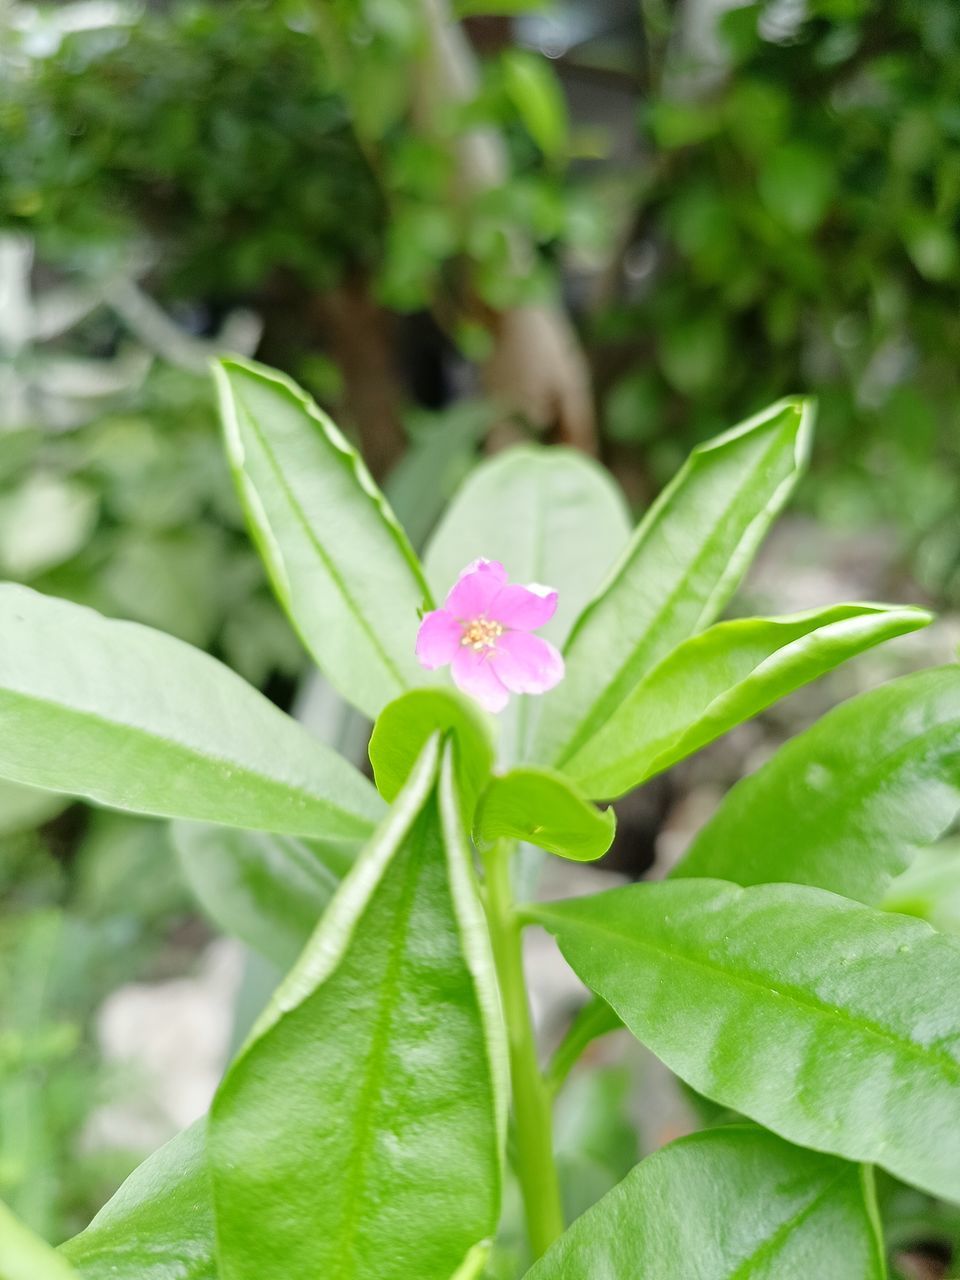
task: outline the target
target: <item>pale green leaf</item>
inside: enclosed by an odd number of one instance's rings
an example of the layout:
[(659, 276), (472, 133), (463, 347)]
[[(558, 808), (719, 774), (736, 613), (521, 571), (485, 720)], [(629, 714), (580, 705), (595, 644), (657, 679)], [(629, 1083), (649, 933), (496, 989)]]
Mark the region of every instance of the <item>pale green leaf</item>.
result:
[(527, 1280), (747, 1280), (886, 1280), (886, 1268), (869, 1173), (858, 1166), (787, 1144), (770, 1133), (750, 1125), (733, 1125), (702, 1132), (671, 1144), (642, 1161), (628, 1176), (576, 1221), (527, 1274)]
[(84, 1231), (61, 1246), (62, 1252), (84, 1280), (218, 1280), (213, 1215), (204, 1144), (205, 1121), (199, 1121), (157, 1151), (135, 1170)]
[(688, 880), (618, 888), (589, 898), (527, 908), (527, 916), (551, 930), (575, 973), (619, 1014), (627, 1027), (682, 1079), (713, 1101), (747, 1115), (790, 1141), (858, 1161), (878, 1164), (907, 1182), (948, 1199), (960, 1198), (960, 942), (911, 917), (889, 914), (811, 887), (779, 884), (743, 888), (716, 880)]
[(205, 913), (226, 934), (237, 937), (285, 971), (302, 951), (339, 882), (344, 864), (349, 864), (357, 848), (348, 846), (332, 849), (333, 858), (324, 858), (324, 849), (293, 837), (198, 823), (176, 822), (171, 830), (182, 873)]
[(427, 678), (413, 657), (420, 608), (430, 607), (429, 592), (414, 551), (358, 454), (312, 400), (284, 375), (249, 361), (231, 358), (215, 367), (228, 452), (252, 532), (280, 600), (312, 656), (339, 692), (373, 719), (384, 704)]
[(310, 1275), (352, 1280), (447, 1280), (474, 1247), (493, 1233), (498, 1217), (504, 1094), (498, 1006), (485, 929), (464, 835), (449, 748), (438, 775), (438, 737), (429, 742), (389, 816), (342, 885), (302, 957), (274, 998), (229, 1070), (210, 1111), (209, 1144), (222, 1280), (281, 1280)]
[(890, 884), (881, 904), (885, 910), (916, 916), (927, 921), (941, 932), (960, 935), (960, 839), (955, 838), (920, 853), (913, 864)]
[(351, 841), (367, 835), (383, 807), (364, 777), (221, 663), (180, 641), (138, 624), (109, 620), (91, 610), (11, 584), (0, 585), (0, 778), (91, 799), (118, 809)]
[(786, 400), (698, 448), (649, 510), (605, 584), (577, 620), (565, 647), (566, 675), (561, 694), (546, 703), (535, 741), (535, 757), (562, 766), (597, 732), (639, 683), (674, 647), (712, 622), (730, 597), (768, 529), (786, 501), (805, 465), (812, 429), (813, 409), (809, 401)]
[(564, 765), (564, 769), (591, 797), (616, 798), (695, 751), (784, 696), (872, 646), (929, 624), (933, 616), (921, 609), (881, 605), (843, 604), (782, 618), (744, 619), (720, 623), (679, 645), (638, 684), (598, 730)]
[(567, 107), (563, 90), (549, 61), (526, 50), (508, 49), (500, 56), (507, 93), (530, 136), (548, 159), (556, 160), (565, 153), (568, 143), (568, 128)]
[(500, 839), (521, 840), (569, 859), (586, 862), (600, 857), (610, 848), (616, 829), (616, 817), (612, 808), (602, 811), (589, 802), (567, 778), (546, 769), (521, 767), (493, 779), (481, 797), (474, 818), (474, 836), (481, 848), (488, 848)]
[(843, 703), (784, 746), (760, 770), (738, 783), (696, 838), (673, 875), (722, 878), (745, 884), (785, 881), (815, 885), (873, 904), (881, 899), (892, 877), (903, 870), (917, 851), (940, 837), (960, 809), (960, 666), (947, 666), (904, 677)]
[(0, 1202), (0, 1280), (77, 1280), (77, 1273), (52, 1247), (22, 1224), (6, 1205)]
[[(546, 584), (559, 592), (557, 614), (539, 633), (560, 647), (579, 612), (592, 596), (629, 537), (629, 524), (622, 496), (602, 468), (574, 450), (523, 446), (508, 450), (477, 466), (456, 495), (426, 549), (425, 566), (435, 598), (441, 602), (466, 566), (479, 557), (502, 561), (512, 582)], [(517, 697), (498, 719), (501, 726), (501, 756), (510, 761), (524, 758), (541, 703), (566, 696), (563, 684), (544, 698)]]

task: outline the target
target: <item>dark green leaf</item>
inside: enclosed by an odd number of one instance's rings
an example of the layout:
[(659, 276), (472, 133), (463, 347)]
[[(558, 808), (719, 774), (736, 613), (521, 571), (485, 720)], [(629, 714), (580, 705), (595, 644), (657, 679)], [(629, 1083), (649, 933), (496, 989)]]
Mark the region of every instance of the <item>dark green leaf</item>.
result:
[(715, 1101), (748, 1115), (791, 1141), (859, 1161), (879, 1164), (906, 1181), (951, 1200), (960, 1198), (960, 943), (909, 917), (891, 915), (811, 887), (768, 884), (745, 889), (721, 881), (686, 880), (617, 889), (582, 899), (528, 908), (528, 915), (554, 933), (566, 958), (581, 979), (612, 1006), (632, 1032), (688, 1084)]
[(355, 840), (368, 834), (382, 807), (372, 788), (358, 772), (221, 663), (174, 638), (135, 624), (105, 619), (94, 611), (11, 584), (0, 585), (0, 777), (90, 799), (115, 808), (335, 839)]
[(479, 801), (474, 819), (474, 835), (480, 847), (488, 847), (503, 838), (521, 840), (564, 857), (579, 861), (589, 861), (601, 857), (611, 845), (617, 827), (614, 809), (599, 810), (585, 798), (571, 782), (562, 775), (543, 769), (523, 767), (493, 779)]
[(448, 1280), (469, 1252), (492, 1234), (498, 1220), (503, 1098), (498, 1002), (484, 925), (463, 830), (449, 747), (438, 778), (439, 744), (436, 736), (428, 744), (389, 816), (338, 891), (312, 940), (229, 1070), (211, 1110), (209, 1141), (222, 1280), (289, 1280), (293, 1276), (334, 1276), (341, 1280)]
[(807, 401), (789, 399), (698, 448), (648, 512), (603, 588), (578, 618), (565, 648), (567, 671), (562, 691), (545, 705), (534, 744), (536, 757), (562, 766), (601, 728), (644, 676), (677, 645), (713, 621), (731, 595), (768, 528), (788, 498), (806, 462), (812, 428), (813, 408)]
[(692, 1280), (798, 1280), (815, 1277), (833, 1280), (886, 1280), (886, 1268), (869, 1173), (852, 1164), (784, 1143), (772, 1134), (753, 1126), (738, 1125), (706, 1131), (673, 1143), (642, 1161), (628, 1176), (576, 1221), (527, 1274), (527, 1280)]
[(339, 867), (353, 856), (349, 850), (334, 849), (333, 868), (324, 861), (323, 850), (293, 837), (227, 828), (208, 824), (177, 822), (171, 830), (183, 875), (206, 914), (222, 931), (240, 939), (285, 971), (300, 954), (340, 880)]
[(720, 623), (679, 645), (633, 689), (595, 734), (582, 745), (563, 767), (591, 797), (614, 799), (697, 750), (782, 697), (857, 654), (888, 639), (928, 625), (933, 616), (924, 610), (908, 607), (844, 604), (783, 618), (743, 619)]
[(85, 1230), (62, 1246), (62, 1252), (85, 1280), (218, 1280), (212, 1204), (204, 1147), (205, 1121), (199, 1121), (154, 1153), (133, 1172)]
[(960, 808), (960, 666), (948, 666), (901, 678), (840, 705), (779, 750), (767, 764), (733, 788), (712, 820), (702, 830), (673, 875), (722, 878), (745, 884), (786, 881), (820, 886), (869, 903), (878, 903), (892, 877), (902, 871), (917, 850), (939, 838)]
[(252, 531), (278, 595), (312, 656), (341, 694), (373, 719), (385, 703), (426, 678), (413, 657), (420, 608), (429, 603), (429, 592), (413, 549), (358, 455), (317, 405), (285, 376), (252, 362), (229, 358), (216, 367), (227, 447)]

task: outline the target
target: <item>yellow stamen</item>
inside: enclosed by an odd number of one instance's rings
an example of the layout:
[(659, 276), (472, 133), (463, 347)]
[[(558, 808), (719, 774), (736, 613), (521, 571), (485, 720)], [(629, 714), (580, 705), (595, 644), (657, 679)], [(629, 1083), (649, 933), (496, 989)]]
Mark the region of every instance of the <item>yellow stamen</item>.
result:
[(464, 629), (460, 645), (471, 648), (479, 652), (486, 648), (493, 649), (497, 639), (503, 632), (503, 626), (498, 622), (480, 618), (470, 622)]

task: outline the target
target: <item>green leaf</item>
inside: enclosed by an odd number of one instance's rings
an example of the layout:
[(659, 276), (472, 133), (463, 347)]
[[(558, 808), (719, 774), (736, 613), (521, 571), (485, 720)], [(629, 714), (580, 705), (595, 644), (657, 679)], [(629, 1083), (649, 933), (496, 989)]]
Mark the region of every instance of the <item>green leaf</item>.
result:
[(885, 910), (916, 916), (927, 921), (940, 932), (960, 935), (960, 839), (953, 839), (919, 854), (913, 864), (890, 884), (881, 904)]
[(8, 583), (0, 586), (0, 778), (91, 799), (118, 809), (350, 841), (366, 836), (382, 808), (372, 788), (359, 773), (221, 663), (178, 640), (137, 624), (109, 620), (88, 609)]
[(218, 1280), (213, 1215), (205, 1153), (205, 1120), (199, 1121), (147, 1158), (130, 1176), (84, 1231), (61, 1246), (61, 1251), (85, 1280)]
[(341, 694), (373, 719), (386, 702), (427, 679), (413, 657), (420, 608), (430, 607), (429, 592), (414, 551), (360, 458), (318, 406), (285, 376), (252, 362), (231, 358), (215, 367), (228, 452), (252, 532), (280, 600), (312, 656)]
[(205, 913), (224, 933), (237, 937), (285, 971), (301, 952), (341, 879), (340, 868), (351, 859), (350, 847), (333, 849), (333, 868), (324, 859), (323, 850), (295, 838), (197, 823), (176, 822), (171, 830), (183, 875)]
[[(555, 588), (559, 594), (557, 614), (540, 633), (560, 647), (576, 617), (590, 599), (629, 537), (629, 524), (622, 497), (604, 469), (574, 450), (525, 446), (508, 450), (478, 466), (459, 490), (431, 540), (425, 555), (425, 566), (435, 598), (442, 601), (464, 567), (480, 556), (503, 562), (513, 582), (539, 582)], [(506, 760), (525, 759), (526, 745), (532, 739), (534, 721), (543, 702), (563, 697), (563, 686), (544, 700), (518, 697), (501, 716), (501, 753)]]
[(547, 158), (555, 160), (563, 156), (568, 144), (568, 124), (566, 100), (558, 79), (546, 59), (523, 50), (509, 49), (500, 56), (506, 91), (527, 131)]
[(77, 1280), (77, 1274), (54, 1249), (20, 1222), (21, 1221), (0, 1201), (0, 1280)]
[(441, 690), (414, 690), (389, 704), (377, 718), (369, 744), (369, 754), (377, 787), (384, 799), (391, 803), (405, 784), (427, 742), (437, 731), (450, 732), (453, 736), (459, 790), (468, 812), (472, 812), (477, 797), (488, 781), (493, 764), (494, 752), (490, 721), (471, 700), (452, 691)]
[(211, 1110), (209, 1141), (222, 1280), (286, 1280), (295, 1275), (337, 1276), (339, 1280), (447, 1280), (473, 1247), (490, 1236), (498, 1223), (504, 1091), (499, 1010), (487, 938), (460, 816), (449, 747), (438, 776), (439, 744), (433, 737), (388, 817), (340, 888), (306, 950), (228, 1071)]
[(571, 1226), (527, 1275), (526, 1280), (597, 1280), (601, 1277), (648, 1280), (791, 1280), (809, 1276), (849, 1280), (886, 1280), (885, 1262), (869, 1172), (849, 1163), (793, 1146), (752, 1125), (731, 1125), (686, 1137), (649, 1156)]
[(679, 645), (637, 685), (599, 730), (574, 753), (563, 768), (591, 797), (616, 798), (695, 751), (784, 696), (873, 645), (930, 624), (932, 615), (921, 609), (880, 605), (843, 604), (782, 618), (742, 619), (718, 624)]
[(534, 745), (536, 758), (562, 766), (602, 727), (644, 676), (677, 645), (712, 622), (731, 595), (769, 527), (788, 498), (807, 460), (814, 411), (810, 401), (786, 400), (693, 451), (688, 461), (647, 513), (602, 589), (579, 617), (566, 644), (566, 677), (559, 694), (545, 704)]
[(502, 838), (522, 840), (563, 857), (579, 861), (589, 861), (600, 857), (610, 848), (616, 829), (616, 817), (613, 809), (597, 810), (565, 776), (543, 769), (527, 767), (516, 769), (493, 779), (479, 801), (474, 819), (474, 835), (481, 848), (489, 847)]
[(720, 881), (696, 880), (631, 886), (580, 899), (528, 908), (525, 915), (553, 932), (573, 970), (673, 1072), (708, 1098), (747, 1115), (794, 1143), (883, 1167), (904, 1180), (949, 1200), (960, 1197), (960, 943), (909, 917), (891, 915), (814, 888), (781, 884), (742, 888)]
[(843, 703), (784, 746), (759, 771), (738, 783), (697, 837), (673, 875), (728, 879), (744, 885), (784, 881), (819, 886), (874, 905), (881, 899), (891, 878), (903, 870), (918, 849), (937, 840), (960, 810), (960, 666), (948, 666), (904, 677)]

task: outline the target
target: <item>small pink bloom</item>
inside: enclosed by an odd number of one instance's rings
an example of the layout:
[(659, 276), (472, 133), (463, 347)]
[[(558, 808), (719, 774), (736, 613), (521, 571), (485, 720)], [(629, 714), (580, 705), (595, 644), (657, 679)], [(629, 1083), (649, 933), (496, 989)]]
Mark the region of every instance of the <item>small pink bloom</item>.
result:
[(535, 584), (509, 584), (503, 564), (480, 558), (466, 567), (449, 593), (443, 607), (424, 615), (417, 637), (416, 656), (423, 667), (433, 669), (450, 663), (455, 684), (489, 711), (498, 713), (507, 705), (510, 693), (543, 693), (553, 688), (564, 675), (564, 660), (553, 644), (530, 633), (550, 621), (557, 607), (557, 591)]

